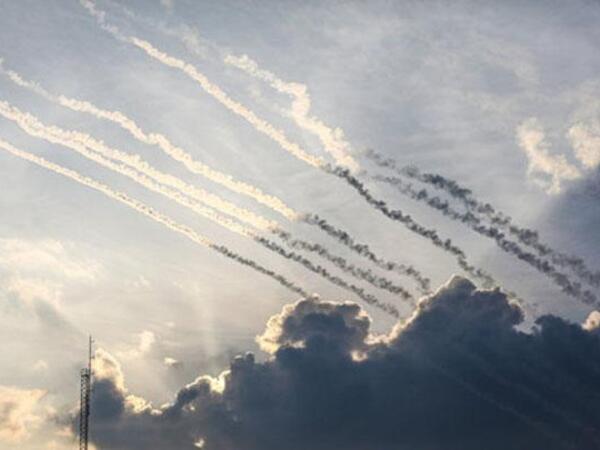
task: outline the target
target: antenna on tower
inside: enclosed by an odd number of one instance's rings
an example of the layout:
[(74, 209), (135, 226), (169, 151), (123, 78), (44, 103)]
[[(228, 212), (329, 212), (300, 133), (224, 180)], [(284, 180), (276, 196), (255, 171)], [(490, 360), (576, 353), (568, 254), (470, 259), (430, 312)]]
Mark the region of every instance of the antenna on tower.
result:
[(88, 450), (89, 430), (90, 403), (91, 395), (92, 375), (93, 377), (92, 364), (92, 352), (93, 340), (91, 334), (89, 337), (88, 359), (88, 363), (86, 368), (81, 369), (80, 378), (80, 403), (79, 438), (79, 450)]

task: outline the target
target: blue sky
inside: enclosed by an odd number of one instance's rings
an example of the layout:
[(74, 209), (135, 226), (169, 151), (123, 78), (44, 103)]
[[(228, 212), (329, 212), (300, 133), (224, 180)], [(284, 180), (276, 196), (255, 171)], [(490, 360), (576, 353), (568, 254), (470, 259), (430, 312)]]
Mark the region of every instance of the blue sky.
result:
[[(595, 2), (352, 2), (204, 2), (159, 0), (126, 2), (98, 1), (96, 6), (121, 35), (141, 38), (172, 57), (188, 62), (233, 99), (283, 133), (307, 153), (331, 163), (336, 161), (317, 134), (300, 125), (292, 110), (292, 97), (272, 87), (278, 82), (311, 98), (308, 115), (331, 132), (364, 171), (380, 171), (363, 153), (367, 149), (458, 181), (524, 227), (539, 230), (541, 238), (558, 250), (583, 257), (590, 268), (600, 264), (598, 242), (597, 167), (600, 162), (600, 59), (598, 50), (600, 9)], [(178, 389), (201, 373), (217, 375), (237, 352), (259, 350), (255, 340), (269, 317), (300, 297), (270, 279), (198, 245), (112, 199), (2, 151), (0, 159), (0, 287), (0, 337), (3, 341), (0, 383), (25, 406), (11, 418), (15, 433), (0, 434), (0, 448), (66, 448), (70, 441), (52, 419), (76, 405), (78, 368), (85, 358), (86, 334), (93, 333), (99, 346), (119, 360), (130, 390), (158, 405), (169, 401)], [(141, 142), (112, 122), (68, 109), (10, 80), (9, 70), (54, 95), (89, 101), (101, 109), (121, 112), (149, 133), (160, 133), (199, 161), (278, 198), (297, 211), (320, 214), (386, 259), (415, 265), (437, 287), (461, 271), (453, 257), (371, 208), (342, 181), (299, 160), (180, 71), (159, 62), (128, 41), (115, 38), (78, 1), (25, 1), (1, 3), (0, 34), (0, 101), (36, 116), (42, 123), (89, 134), (112, 148), (140, 156), (160, 170), (283, 225), (296, 236), (323, 244), (356, 265), (368, 263), (307, 224), (288, 221), (267, 207), (189, 171), (155, 147)], [(0, 118), (0, 138), (18, 148), (94, 178), (145, 203), (233, 251), (253, 259), (329, 301), (361, 299), (301, 267), (66, 148), (28, 134), (5, 115)], [(366, 181), (373, 193), (464, 249), (470, 262), (492, 274), (502, 288), (516, 292), (536, 314), (550, 313), (582, 323), (593, 308), (568, 296), (539, 272), (499, 249), (495, 244), (424, 205), (401, 196), (393, 187)], [(389, 331), (395, 320), (370, 305), (362, 304), (372, 317), (375, 332)], [(390, 293), (353, 280), (383, 301), (396, 304), (404, 317), (413, 310)], [(232, 63), (244, 57), (269, 76), (260, 76)], [(411, 279), (397, 276), (393, 280), (419, 296)], [(333, 273), (349, 278), (329, 263), (320, 262)], [(38, 393), (42, 399), (33, 406), (26, 402)], [(372, 268), (379, 276), (394, 277), (391, 273)]]

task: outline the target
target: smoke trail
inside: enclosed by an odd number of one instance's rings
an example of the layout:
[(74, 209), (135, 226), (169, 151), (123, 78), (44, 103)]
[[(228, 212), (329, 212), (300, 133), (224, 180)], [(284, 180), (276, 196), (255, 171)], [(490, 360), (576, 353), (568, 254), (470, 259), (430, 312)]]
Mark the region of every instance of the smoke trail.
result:
[[(542, 256), (550, 256), (552, 263), (558, 266), (571, 268), (579, 277), (596, 287), (600, 287), (600, 273), (594, 273), (586, 269), (581, 259), (562, 254), (539, 242), (537, 233), (531, 230), (521, 229), (511, 224), (511, 218), (498, 212), (489, 204), (481, 203), (473, 197), (471, 192), (454, 181), (438, 175), (422, 174), (415, 168), (399, 169), (394, 160), (387, 160), (372, 150), (366, 154), (382, 167), (389, 167), (404, 175), (432, 185), (444, 190), (454, 197), (462, 200), (469, 212), (462, 214), (452, 209), (447, 203), (436, 197), (430, 197), (425, 190), (417, 191), (397, 178), (376, 176), (373, 179), (391, 184), (404, 194), (418, 201), (424, 201), (430, 206), (447, 216), (467, 224), (478, 233), (494, 239), (501, 249), (528, 263), (559, 285), (564, 292), (589, 304), (597, 302), (596, 297), (589, 291), (583, 291), (578, 283), (571, 282), (568, 277), (538, 258), (533, 254), (525, 251), (516, 244), (510, 241), (494, 227), (504, 227), (522, 243), (532, 247)], [(237, 57), (231, 56), (225, 57), (225, 62), (238, 68), (253, 76), (269, 83), (275, 90), (293, 96), (291, 116), (300, 127), (310, 131), (318, 136), (326, 149), (334, 149), (346, 154), (350, 146), (343, 139), (343, 132), (339, 129), (337, 135), (320, 120), (309, 117), (310, 99), (304, 85), (285, 82), (272, 73), (258, 67), (257, 63), (246, 56)], [(493, 227), (485, 227), (471, 211), (486, 215), (491, 219)]]
[(440, 212), (445, 216), (464, 224), (479, 234), (492, 239), (496, 242), (499, 248), (525, 262), (555, 282), (563, 292), (578, 299), (587, 304), (596, 304), (598, 300), (594, 294), (588, 290), (583, 290), (580, 284), (570, 280), (568, 276), (558, 271), (548, 262), (539, 258), (535, 255), (522, 249), (518, 244), (506, 238), (504, 234), (496, 227), (482, 225), (479, 218), (470, 212), (462, 213), (452, 208), (449, 203), (437, 197), (431, 197), (425, 189), (417, 190), (409, 183), (405, 183), (401, 178), (375, 175), (370, 178), (395, 186), (399, 192), (417, 201), (423, 202)]
[[(123, 175), (131, 179), (154, 192), (161, 194), (181, 205), (220, 225), (233, 232), (252, 239), (271, 250), (275, 244), (266, 242), (253, 231), (232, 220), (223, 217), (210, 208), (202, 207), (177, 191), (162, 186), (149, 177), (130, 168), (113, 162), (96, 153), (89, 151), (84, 144), (76, 140), (69, 139), (68, 136), (77, 136), (77, 133), (64, 131), (54, 127), (45, 127), (33, 118), (29, 121), (21, 118), (22, 112), (9, 113), (13, 110), (3, 108), (4, 102), (0, 101), (0, 115), (16, 121), (19, 126), (30, 135), (68, 147), (103, 166)], [(298, 243), (303, 242), (305, 249), (311, 249), (330, 261), (347, 273), (364, 280), (377, 287), (399, 295), (406, 300), (413, 299), (412, 295), (403, 288), (384, 278), (376, 276), (370, 271), (358, 268), (347, 263), (343, 258), (333, 255), (321, 246), (301, 241), (294, 241)], [(373, 301), (374, 297), (370, 297), (360, 290), (355, 289), (351, 284), (347, 289), (355, 293), (365, 300), (373, 304), (378, 303)], [(317, 271), (328, 279), (332, 278), (322, 268)], [(275, 228), (271, 230), (277, 230), (277, 234), (291, 236), (279, 228)], [(318, 266), (302, 261), (303, 265), (308, 268)], [(292, 253), (293, 261), (300, 261), (300, 257)], [(277, 251), (280, 255), (287, 255), (280, 247)], [(338, 279), (335, 283), (343, 287)], [(240, 220), (244, 217), (235, 216)], [(147, 170), (150, 166), (144, 166)], [(32, 121), (35, 125), (28, 123)]]
[(190, 64), (169, 55), (159, 50), (146, 41), (133, 36), (125, 37), (114, 27), (106, 24), (104, 13), (95, 9), (94, 3), (90, 0), (80, 0), (80, 2), (96, 20), (100, 26), (118, 39), (124, 40), (143, 50), (146, 54), (167, 66), (175, 68), (183, 72), (200, 85), (204, 91), (213, 97), (228, 109), (246, 120), (258, 131), (264, 134), (280, 145), (283, 149), (297, 158), (314, 167), (343, 179), (354, 188), (372, 205), (394, 220), (401, 221), (411, 230), (431, 240), (435, 245), (452, 253), (456, 256), (460, 266), (469, 274), (484, 282), (486, 286), (493, 283), (492, 277), (467, 263), (464, 253), (449, 241), (442, 241), (434, 230), (428, 230), (416, 223), (409, 216), (405, 216), (399, 211), (390, 211), (382, 201), (375, 200), (359, 181), (349, 173), (349, 169), (338, 168), (332, 169), (331, 165), (325, 163), (322, 159), (309, 154), (296, 143), (289, 140), (285, 134), (244, 106), (227, 95), (221, 88), (214, 84), (203, 74)]
[(213, 83), (203, 74), (192, 65), (165, 53), (156, 48), (149, 42), (133, 36), (125, 36), (115, 27), (106, 23), (105, 18), (105, 13), (96, 9), (94, 3), (90, 0), (80, 0), (80, 2), (96, 20), (101, 27), (119, 40), (124, 40), (144, 51), (147, 55), (165, 65), (180, 70), (199, 84), (206, 93), (210, 95), (228, 109), (246, 120), (258, 131), (266, 135), (295, 157), (314, 167), (320, 167), (324, 165), (324, 161), (320, 158), (309, 154), (297, 144), (289, 140), (282, 130), (277, 129), (267, 121), (259, 117), (252, 111), (240, 103), (234, 100), (219, 87)]
[(241, 264), (251, 268), (273, 279), (293, 292), (305, 297), (309, 295), (304, 289), (296, 285), (283, 276), (255, 262), (236, 253), (224, 246), (213, 243), (207, 238), (199, 234), (187, 226), (178, 223), (149, 206), (130, 197), (124, 193), (115, 190), (91, 178), (84, 176), (73, 170), (68, 169), (25, 151), (16, 148), (7, 142), (0, 139), (0, 148), (15, 156), (30, 162), (100, 192), (174, 231), (183, 235), (195, 243), (209, 248)]
[(69, 130), (64, 130), (55, 126), (47, 126), (41, 123), (35, 116), (24, 112), (4, 101), (0, 101), (0, 115), (14, 122), (29, 134), (64, 145), (93, 160), (125, 175), (131, 177), (131, 171), (125, 172), (125, 167), (104, 159), (100, 155), (119, 161), (160, 183), (172, 187), (201, 202), (246, 222), (259, 229), (266, 230), (278, 227), (277, 222), (266, 219), (220, 198), (199, 188), (189, 185), (178, 178), (155, 169), (138, 155), (131, 155), (109, 147), (102, 142), (87, 134)]
[(418, 284), (420, 291), (426, 294), (431, 292), (430, 280), (421, 274), (417, 269), (410, 265), (401, 264), (385, 260), (379, 257), (371, 250), (367, 244), (358, 243), (345, 231), (330, 224), (324, 219), (317, 215), (312, 214), (303, 216), (302, 221), (306, 223), (317, 227), (339, 242), (358, 254), (366, 258), (382, 269), (395, 272), (401, 275), (412, 277)]
[(390, 304), (379, 301), (377, 298), (367, 293), (361, 288), (346, 282), (338, 277), (329, 273), (326, 269), (313, 263), (297, 254), (292, 252), (288, 252), (273, 242), (265, 238), (256, 238), (259, 242), (287, 259), (298, 262), (309, 270), (322, 276), (334, 284), (347, 290), (351, 291), (367, 303), (379, 308), (396, 318), (400, 317), (399, 312), (395, 306)]
[(435, 246), (444, 250), (453, 255), (462, 269), (482, 282), (485, 287), (490, 287), (496, 284), (493, 278), (482, 270), (474, 267), (467, 261), (466, 256), (460, 248), (453, 244), (450, 239), (442, 240), (439, 236), (436, 230), (424, 227), (417, 222), (409, 215), (404, 213), (400, 210), (391, 210), (385, 202), (374, 198), (370, 192), (361, 181), (351, 174), (349, 170), (341, 167), (328, 165), (324, 169), (326, 172), (344, 180), (369, 204), (392, 220), (402, 223), (406, 228), (415, 233), (432, 242)]
[(338, 165), (349, 168), (354, 174), (360, 169), (359, 164), (350, 154), (350, 144), (345, 140), (343, 131), (338, 128), (332, 129), (317, 117), (309, 116), (311, 101), (305, 85), (299, 83), (287, 82), (279, 78), (273, 73), (259, 67), (257, 63), (246, 55), (239, 57), (229, 54), (224, 58), (224, 62), (241, 70), (252, 76), (268, 83), (272, 88), (293, 98), (291, 109), (287, 114), (299, 127), (316, 135), (322, 143), (326, 151), (332, 155)]
[(283, 148), (296, 157), (314, 167), (321, 167), (324, 163), (321, 158), (308, 154), (295, 143), (289, 140), (284, 133), (265, 120), (259, 117), (252, 111), (230, 97), (219, 87), (213, 83), (193, 66), (181, 60), (171, 56), (153, 47), (149, 42), (135, 37), (131, 37), (130, 42), (145, 52), (149, 56), (168, 66), (181, 70), (200, 85), (208, 94), (212, 96), (228, 109), (248, 121), (258, 131), (266, 135), (275, 141)]
[[(167, 138), (162, 135), (154, 133), (146, 134), (134, 121), (118, 111), (109, 111), (101, 109), (88, 102), (50, 93), (39, 84), (26, 80), (16, 72), (4, 69), (0, 59), (0, 71), (4, 72), (13, 82), (53, 102), (79, 112), (89, 113), (101, 119), (112, 121), (131, 133), (135, 138), (145, 143), (158, 145), (166, 154), (183, 163), (190, 171), (204, 175), (208, 178), (225, 186), (236, 192), (248, 195), (283, 215), (291, 220), (297, 220), (301, 215), (285, 205), (281, 200), (276, 197), (263, 194), (259, 189), (247, 184), (233, 180), (230, 176), (213, 170), (203, 164), (193, 160), (191, 156), (169, 142)], [(319, 227), (337, 240), (376, 264), (383, 269), (414, 277), (419, 284), (420, 288), (423, 293), (429, 292), (429, 280), (421, 276), (417, 270), (410, 266), (385, 261), (379, 258), (364, 244), (355, 244), (353, 240), (347, 233), (329, 226), (324, 220), (320, 218), (316, 221), (305, 220), (306, 223), (310, 223)], [(303, 250), (317, 252), (317, 248), (311, 245), (306, 245)], [(316, 217), (318, 216), (305, 215), (305, 217)], [(322, 251), (320, 256), (325, 256)]]
[(213, 169), (207, 165), (193, 158), (189, 153), (173, 144), (164, 135), (157, 133), (145, 133), (135, 121), (119, 111), (111, 111), (100, 108), (88, 101), (70, 98), (64, 96), (51, 93), (38, 84), (24, 79), (21, 75), (11, 70), (4, 69), (0, 59), (0, 70), (16, 84), (38, 94), (48, 100), (75, 111), (90, 114), (97, 118), (113, 122), (128, 132), (139, 141), (149, 145), (157, 146), (166, 154), (184, 165), (190, 172), (201, 175), (237, 193), (245, 195), (278, 212), (290, 220), (295, 220), (299, 214), (275, 196), (266, 194), (256, 187), (244, 182), (236, 180), (230, 175)]
[(413, 295), (400, 286), (396, 285), (383, 277), (379, 277), (370, 270), (361, 269), (349, 263), (343, 258), (330, 253), (328, 249), (321, 245), (293, 238), (290, 233), (280, 230), (275, 230), (274, 233), (285, 242), (288, 246), (306, 251), (312, 252), (331, 262), (345, 272), (351, 274), (355, 277), (366, 281), (378, 288), (387, 290), (392, 293), (400, 296), (403, 300), (414, 301)]
[(582, 280), (595, 287), (600, 287), (600, 272), (589, 269), (583, 260), (579, 257), (563, 253), (554, 249), (548, 244), (541, 242), (537, 231), (514, 225), (511, 217), (504, 213), (495, 209), (491, 204), (480, 201), (473, 195), (472, 191), (460, 185), (455, 181), (437, 174), (423, 173), (415, 166), (400, 167), (395, 160), (386, 158), (371, 149), (364, 153), (379, 166), (393, 170), (399, 175), (416, 180), (434, 187), (447, 193), (452, 197), (462, 202), (468, 210), (487, 217), (493, 225), (497, 226), (507, 231), (521, 243), (535, 250), (539, 256), (549, 258), (553, 265), (569, 269)]
[[(305, 85), (283, 81), (271, 72), (260, 68), (257, 63), (245, 55), (238, 57), (228, 55), (224, 62), (238, 68), (252, 76), (268, 83), (279, 92), (287, 94), (294, 98), (290, 115), (297, 125), (317, 135), (327, 150), (335, 156), (337, 161), (343, 166), (349, 166), (345, 162), (341, 162), (341, 156), (349, 152), (349, 145), (343, 138), (343, 133), (340, 129), (333, 130), (318, 119), (308, 116), (311, 102)], [(502, 249), (533, 265), (536, 269), (547, 275), (560, 285), (565, 292), (593, 301), (595, 297), (589, 292), (581, 293), (578, 287), (574, 286), (559, 273), (549, 267), (533, 255), (524, 251), (519, 247), (506, 239), (496, 229), (483, 227), (477, 217), (470, 213), (462, 214), (452, 209), (447, 203), (436, 197), (430, 198), (426, 190), (417, 191), (397, 178), (376, 176), (372, 179), (394, 185), (400, 192), (418, 201), (424, 201), (430, 206), (440, 211), (445, 215), (468, 225), (479, 233), (494, 239)], [(442, 187), (454, 195), (467, 200), (467, 206), (489, 213), (495, 213), (490, 204), (483, 205), (476, 202), (470, 197), (470, 192), (452, 181), (439, 176), (435, 176), (428, 174), (420, 174), (413, 169), (407, 172), (414, 175), (419, 175), (419, 179)], [(373, 152), (369, 155), (382, 165), (390, 165), (394, 161), (384, 161)], [(506, 217), (497, 215), (493, 218), (500, 223), (506, 223)], [(528, 232), (527, 237), (532, 234)]]

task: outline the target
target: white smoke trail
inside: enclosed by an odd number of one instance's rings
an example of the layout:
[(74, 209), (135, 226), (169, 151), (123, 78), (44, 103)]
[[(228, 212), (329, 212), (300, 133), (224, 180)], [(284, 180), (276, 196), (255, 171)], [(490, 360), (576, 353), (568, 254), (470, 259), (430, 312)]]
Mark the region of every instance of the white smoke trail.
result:
[[(233, 232), (251, 239), (270, 250), (286, 258), (299, 263), (309, 270), (318, 274), (337, 285), (354, 293), (367, 302), (381, 307), (386, 311), (398, 311), (392, 307), (380, 301), (363, 290), (331, 274), (324, 268), (315, 264), (303, 257), (292, 252), (287, 252), (274, 242), (268, 240), (261, 236), (252, 229), (246, 227), (219, 214), (210, 208), (199, 205), (179, 191), (168, 188), (143, 173), (138, 172), (130, 167), (118, 164), (87, 148), (85, 143), (69, 137), (78, 133), (65, 131), (55, 127), (47, 127), (42, 124), (34, 117), (9, 106), (4, 102), (0, 101), (0, 114), (8, 119), (13, 120), (29, 135), (47, 140), (49, 142), (62, 145), (75, 151), (85, 157), (115, 172), (125, 176), (152, 191), (158, 193)], [(319, 246), (319, 255), (331, 262), (337, 267), (357, 278), (368, 282), (374, 286), (391, 292), (406, 300), (414, 300), (408, 291), (384, 278), (374, 275), (371, 271), (359, 269), (342, 258), (334, 255)], [(310, 248), (314, 248), (312, 244), (304, 242)], [(280, 232), (280, 228), (272, 228)]]
[[(155, 169), (138, 155), (128, 154), (107, 146), (102, 142), (85, 133), (62, 129), (55, 126), (47, 126), (41, 123), (35, 116), (24, 112), (4, 101), (0, 101), (0, 115), (14, 122), (28, 133), (68, 147), (87, 157), (128, 177), (136, 176), (137, 171), (163, 185), (170, 186), (207, 205), (232, 216), (262, 230), (268, 230), (280, 227), (277, 222), (268, 220), (249, 211), (239, 207), (199, 188), (189, 185), (178, 178)], [(100, 155), (123, 163), (135, 171), (127, 170), (125, 166), (116, 164), (104, 158)]]
[(181, 234), (196, 243), (214, 250), (223, 255), (274, 279), (279, 283), (294, 292), (306, 297), (309, 293), (281, 275), (233, 252), (226, 247), (215, 243), (186, 226), (178, 223), (149, 206), (107, 186), (91, 178), (84, 176), (73, 170), (68, 169), (25, 151), (16, 148), (7, 142), (0, 139), (0, 149), (18, 157), (98, 191), (159, 223), (171, 230)]
[(128, 132), (139, 141), (149, 145), (157, 146), (166, 154), (184, 165), (189, 171), (203, 176), (237, 193), (248, 196), (260, 203), (278, 212), (290, 220), (296, 220), (299, 214), (275, 196), (266, 194), (256, 187), (244, 182), (236, 180), (230, 175), (220, 172), (193, 158), (188, 152), (170, 142), (170, 140), (160, 133), (148, 133), (142, 130), (135, 121), (119, 111), (111, 111), (100, 108), (88, 101), (70, 98), (63, 95), (57, 95), (50, 92), (38, 84), (25, 79), (19, 74), (11, 70), (4, 69), (0, 59), (0, 71), (5, 73), (13, 82), (39, 95), (52, 102), (75, 111), (90, 114), (98, 118), (115, 123)]
[(292, 97), (291, 111), (286, 113), (299, 127), (316, 135), (322, 143), (326, 151), (332, 155), (337, 164), (356, 172), (360, 169), (358, 162), (352, 157), (350, 144), (345, 139), (343, 129), (330, 127), (317, 117), (309, 115), (311, 102), (306, 85), (282, 80), (273, 73), (259, 67), (257, 63), (246, 55), (238, 56), (229, 54), (224, 57), (224, 62), (243, 71), (249, 75), (266, 82), (277, 91)]
[(325, 161), (320, 158), (308, 153), (297, 144), (289, 140), (283, 131), (276, 128), (269, 122), (259, 117), (252, 111), (240, 103), (234, 100), (218, 86), (210, 81), (207, 77), (192, 65), (182, 60), (167, 54), (156, 48), (149, 42), (133, 36), (125, 36), (114, 26), (107, 24), (105, 17), (105, 13), (96, 9), (94, 3), (90, 0), (80, 0), (80, 2), (96, 20), (101, 27), (116, 38), (132, 44), (142, 50), (149, 56), (167, 66), (180, 70), (201, 86), (203, 90), (214, 98), (229, 110), (243, 118), (248, 122), (258, 131), (266, 135), (281, 146), (285, 150), (297, 158), (314, 167), (320, 168), (325, 165)]

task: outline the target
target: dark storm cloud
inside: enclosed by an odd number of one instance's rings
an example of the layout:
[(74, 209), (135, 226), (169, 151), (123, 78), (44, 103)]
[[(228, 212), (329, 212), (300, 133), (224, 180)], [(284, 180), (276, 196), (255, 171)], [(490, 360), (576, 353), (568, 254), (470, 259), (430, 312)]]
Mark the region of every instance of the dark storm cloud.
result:
[(327, 449), (364, 450), (410, 449), (449, 450), (563, 449), (590, 450), (600, 447), (600, 345), (597, 316), (583, 327), (553, 316), (542, 316), (529, 334), (514, 328), (523, 321), (523, 311), (500, 290), (478, 291), (470, 281), (456, 277), (433, 295), (420, 302), (412, 318), (382, 338), (370, 335), (370, 319), (358, 305), (306, 299), (285, 307), (281, 314), (272, 317), (258, 343), (272, 355), (266, 362), (257, 362), (251, 353), (235, 358), (220, 383), (203, 376), (179, 391), (172, 403), (154, 411), (129, 395), (117, 370), (102, 370), (93, 394), (94, 440), (103, 449), (193, 449), (195, 444), (214, 450)]

